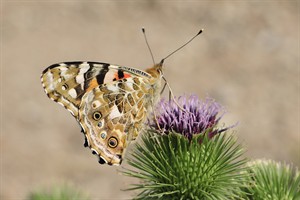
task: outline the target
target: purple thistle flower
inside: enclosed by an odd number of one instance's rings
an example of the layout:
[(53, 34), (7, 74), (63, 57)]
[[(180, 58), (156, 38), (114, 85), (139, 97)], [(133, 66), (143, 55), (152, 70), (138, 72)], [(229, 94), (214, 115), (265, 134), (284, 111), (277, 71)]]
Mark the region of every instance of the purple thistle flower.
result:
[[(216, 125), (225, 113), (224, 108), (219, 104), (212, 99), (207, 97), (205, 101), (200, 101), (196, 95), (191, 95), (190, 97), (182, 96), (176, 99), (177, 105), (174, 100), (168, 101), (164, 99), (161, 100), (156, 107), (155, 111), (157, 122), (153, 116), (153, 120), (149, 122), (150, 127), (158, 130), (162, 130), (166, 134), (173, 131), (182, 134), (190, 140), (192, 139), (193, 135), (203, 133), (208, 130), (208, 136), (212, 137), (216, 134), (225, 131), (233, 126), (221, 129), (217, 129)], [(217, 116), (221, 111), (221, 114), (218, 118)], [(180, 106), (179, 108), (178, 103)]]

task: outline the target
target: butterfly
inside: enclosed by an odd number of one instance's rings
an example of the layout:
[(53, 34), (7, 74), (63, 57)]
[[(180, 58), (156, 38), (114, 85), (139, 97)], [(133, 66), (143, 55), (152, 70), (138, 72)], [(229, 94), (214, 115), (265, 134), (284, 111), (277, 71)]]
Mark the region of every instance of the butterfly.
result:
[[(143, 126), (149, 112), (153, 106), (159, 99), (161, 88), (161, 81), (165, 80), (162, 70), (163, 63), (165, 59), (186, 45), (203, 31), (202, 30), (189, 41), (156, 64), (144, 71), (124, 66), (98, 62), (64, 62), (52, 65), (46, 68), (42, 73), (41, 78), (41, 82), (45, 92), (49, 98), (66, 108), (75, 118), (78, 122), (84, 134), (85, 138), (84, 146), (90, 148), (93, 154), (98, 156), (100, 164), (117, 165), (121, 164), (125, 150), (129, 142), (136, 139)], [(149, 49), (150, 49), (145, 34), (144, 35)], [(153, 61), (153, 56), (150, 50)]]
[(122, 163), (123, 152), (128, 142), (135, 139), (140, 131), (146, 118), (149, 107), (154, 104), (160, 93), (162, 73), (162, 63), (156, 65), (144, 71), (123, 66), (113, 65), (107, 63), (93, 62), (66, 62), (52, 65), (45, 69), (41, 76), (41, 81), (44, 89), (49, 98), (63, 106), (74, 116), (79, 123), (85, 136), (85, 141), (84, 146), (89, 147), (94, 154), (98, 155), (100, 164), (118, 165)]

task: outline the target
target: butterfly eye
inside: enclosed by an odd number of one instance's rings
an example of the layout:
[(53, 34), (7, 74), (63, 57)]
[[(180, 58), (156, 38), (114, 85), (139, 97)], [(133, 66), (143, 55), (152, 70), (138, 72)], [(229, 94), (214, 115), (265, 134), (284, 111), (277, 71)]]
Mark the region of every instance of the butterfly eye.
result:
[(108, 146), (112, 148), (113, 148), (117, 147), (118, 143), (118, 140), (114, 137), (110, 137), (112, 138), (109, 138), (108, 142)]
[(93, 119), (95, 120), (99, 120), (101, 117), (102, 116), (100, 112), (97, 111), (93, 113)]
[(102, 139), (105, 139), (107, 134), (105, 133), (107, 132), (102, 132), (100, 136)]

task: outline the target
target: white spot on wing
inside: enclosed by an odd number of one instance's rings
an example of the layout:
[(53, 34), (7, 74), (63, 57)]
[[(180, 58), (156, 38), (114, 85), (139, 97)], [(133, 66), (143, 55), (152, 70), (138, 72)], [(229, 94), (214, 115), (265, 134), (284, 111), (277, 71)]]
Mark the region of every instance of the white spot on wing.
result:
[(92, 102), (92, 105), (94, 109), (100, 106), (101, 105), (100, 101), (96, 100)]
[(60, 69), (60, 73), (62, 77), (64, 77), (65, 80), (67, 80), (73, 76), (71, 74), (67, 74), (68, 70), (68, 68), (66, 67), (62, 67), (62, 66), (58, 69)]
[(84, 78), (83, 74), (79, 74), (81, 75), (77, 75), (76, 78), (76, 83), (80, 83), (84, 82)]
[(104, 157), (100, 156), (100, 158), (104, 160), (105, 162), (106, 164), (107, 162), (107, 161)]
[(80, 65), (80, 69), (79, 74), (83, 74), (88, 71), (90, 67), (87, 63), (84, 63)]
[(117, 106), (114, 105), (112, 108), (110, 115), (109, 114), (110, 119), (113, 119), (121, 116), (122, 115), (119, 111), (117, 107)]
[(84, 132), (86, 132), (86, 131), (82, 123), (79, 121), (80, 125)]
[(69, 69), (67, 67), (63, 67), (67, 65), (66, 64), (62, 63), (64, 64), (61, 64), (59, 68), (61, 72), (62, 71), (67, 71)]
[(125, 82), (125, 85), (131, 89), (132, 91), (133, 89), (133, 83), (131, 82)]
[(53, 79), (53, 75), (49, 70), (46, 75), (47, 79), (47, 81), (49, 84), (49, 89), (50, 91), (54, 90)]
[(96, 153), (98, 155), (100, 154), (93, 148), (91, 148), (91, 151)]
[(115, 77), (114, 78), (115, 75), (114, 74), (118, 72), (115, 70), (109, 70), (106, 74), (104, 78), (103, 83), (107, 83), (112, 82)]
[(119, 88), (114, 85), (108, 84), (107, 87), (107, 89), (113, 92), (118, 92), (119, 90)]
[[(78, 109), (74, 104), (70, 103), (68, 104), (70, 105), (68, 105), (70, 109), (67, 110), (71, 110), (70, 111), (75, 117), (77, 115)], [(72, 109), (72, 113), (71, 111)]]
[(77, 97), (77, 93), (75, 89), (73, 88), (69, 90), (68, 93), (72, 98), (76, 98)]
[(62, 96), (60, 96), (62, 97), (58, 99), (58, 102), (60, 102), (64, 105), (68, 105), (69, 103), (69, 101)]
[(66, 109), (70, 112), (71, 112), (72, 115), (75, 116), (74, 112), (72, 112), (74, 111), (70, 109)]
[(60, 105), (64, 107), (64, 104), (63, 103), (58, 101), (57, 103)]

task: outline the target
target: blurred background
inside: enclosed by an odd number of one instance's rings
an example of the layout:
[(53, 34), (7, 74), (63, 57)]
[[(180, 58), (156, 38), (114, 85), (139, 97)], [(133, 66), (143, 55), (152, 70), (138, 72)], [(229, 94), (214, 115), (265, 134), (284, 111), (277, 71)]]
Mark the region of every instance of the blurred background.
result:
[(211, 97), (224, 106), (228, 112), (222, 121), (227, 125), (231, 125), (238, 121), (239, 125), (235, 129), (240, 141), (247, 150), (246, 156), (250, 158), (268, 158), (300, 166), (299, 121), (299, 1), (148, 1), (140, 2), (136, 1), (85, 1), (2, 1), (1, 20), (1, 160), (1, 184), (0, 199), (26, 199), (29, 193), (40, 188), (47, 188), (57, 184), (68, 183), (89, 194), (92, 199), (129, 199), (132, 194), (121, 190), (126, 188), (130, 180), (120, 174), (121, 168), (99, 165), (89, 149), (83, 147), (83, 137), (77, 123), (69, 113), (45, 95), (40, 82), (40, 74), (49, 65), (64, 61), (99, 61), (142, 69), (153, 65), (140, 28), (145, 27), (148, 35), (148, 39), (157, 62), (162, 58), (188, 40), (202, 28), (205, 32), (189, 45), (165, 61), (164, 67), (166, 77), (176, 95), (189, 94), (197, 94), (200, 98)]

